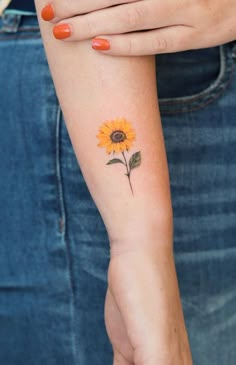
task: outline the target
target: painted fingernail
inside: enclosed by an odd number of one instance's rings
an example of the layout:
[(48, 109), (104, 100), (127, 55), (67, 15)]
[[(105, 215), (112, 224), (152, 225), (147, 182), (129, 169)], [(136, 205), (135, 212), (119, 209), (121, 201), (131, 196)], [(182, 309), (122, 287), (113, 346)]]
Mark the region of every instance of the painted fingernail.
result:
[(109, 50), (110, 48), (110, 44), (108, 40), (107, 39), (99, 38), (94, 38), (92, 41), (92, 48), (96, 50)]
[(54, 26), (53, 31), (54, 37), (57, 39), (63, 39), (67, 38), (71, 36), (71, 26), (68, 24), (62, 24)]
[(42, 19), (46, 21), (49, 21), (53, 19), (55, 15), (54, 12), (54, 10), (51, 4), (46, 5), (43, 9), (42, 8), (41, 15)]

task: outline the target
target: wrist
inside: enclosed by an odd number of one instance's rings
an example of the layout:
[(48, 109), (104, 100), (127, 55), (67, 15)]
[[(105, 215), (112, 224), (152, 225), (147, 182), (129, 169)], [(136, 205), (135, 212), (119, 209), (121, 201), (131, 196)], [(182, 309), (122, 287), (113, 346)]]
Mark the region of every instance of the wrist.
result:
[(125, 221), (120, 221), (108, 231), (110, 246), (111, 257), (123, 254), (129, 252), (145, 251), (146, 252), (153, 252), (161, 250), (168, 251), (173, 249), (173, 221), (172, 210), (168, 212), (159, 212), (158, 216), (148, 215), (135, 215)]

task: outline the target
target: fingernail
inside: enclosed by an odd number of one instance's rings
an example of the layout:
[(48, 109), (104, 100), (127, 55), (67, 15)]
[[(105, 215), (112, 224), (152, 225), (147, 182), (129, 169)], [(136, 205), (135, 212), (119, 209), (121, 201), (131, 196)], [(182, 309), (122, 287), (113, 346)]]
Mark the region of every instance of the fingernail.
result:
[(49, 21), (53, 19), (55, 15), (54, 12), (54, 10), (51, 4), (46, 5), (43, 9), (42, 8), (41, 15), (42, 19), (46, 21)]
[(110, 44), (108, 40), (107, 39), (99, 38), (94, 38), (92, 41), (92, 48), (96, 50), (109, 50), (110, 48)]
[(57, 39), (63, 39), (67, 38), (71, 36), (71, 26), (68, 24), (62, 24), (54, 26), (53, 31), (54, 37)]

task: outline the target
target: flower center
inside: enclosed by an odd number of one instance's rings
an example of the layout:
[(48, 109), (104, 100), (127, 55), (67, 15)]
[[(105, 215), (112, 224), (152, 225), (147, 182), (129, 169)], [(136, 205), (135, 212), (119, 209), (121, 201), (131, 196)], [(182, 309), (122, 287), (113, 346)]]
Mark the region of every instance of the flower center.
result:
[(123, 142), (126, 138), (126, 134), (122, 131), (118, 130), (116, 131), (115, 131), (111, 134), (110, 139), (111, 137), (112, 142), (117, 143)]

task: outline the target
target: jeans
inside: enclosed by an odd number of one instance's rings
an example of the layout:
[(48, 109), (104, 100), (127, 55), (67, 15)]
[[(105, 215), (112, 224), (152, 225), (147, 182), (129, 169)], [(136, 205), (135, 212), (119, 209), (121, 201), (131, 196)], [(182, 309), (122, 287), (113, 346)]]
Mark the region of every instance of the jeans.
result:
[[(0, 202), (2, 210), (0, 216), (0, 365), (112, 365), (112, 350), (105, 330), (103, 309), (107, 282), (107, 269), (109, 261), (109, 242), (104, 224), (87, 188), (69, 138), (47, 64), (36, 17), (17, 14), (5, 14), (0, 21), (0, 153)], [(236, 365), (236, 140), (236, 41), (226, 45), (209, 49), (156, 56), (158, 85), (161, 113), (169, 166), (174, 214), (175, 239), (174, 244), (175, 258), (185, 318), (195, 365)]]

